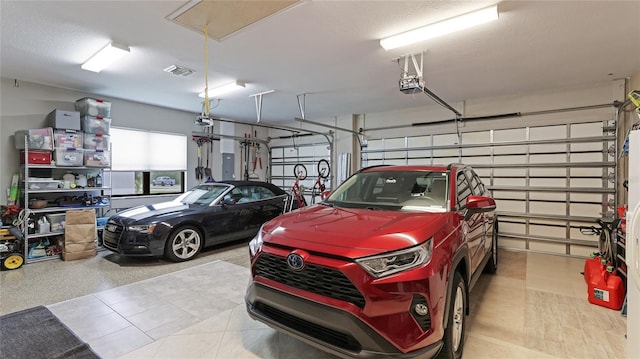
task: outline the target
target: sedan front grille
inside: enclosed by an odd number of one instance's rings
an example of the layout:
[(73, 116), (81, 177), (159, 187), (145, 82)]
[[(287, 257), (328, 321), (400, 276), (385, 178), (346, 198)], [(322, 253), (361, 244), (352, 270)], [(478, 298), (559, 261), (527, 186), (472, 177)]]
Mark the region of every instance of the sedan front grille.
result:
[(124, 226), (113, 222), (108, 222), (103, 231), (103, 245), (108, 248), (117, 249), (120, 238), (124, 230)]
[(341, 272), (337, 270), (309, 263), (300, 271), (295, 271), (289, 268), (287, 264), (286, 258), (265, 253), (262, 253), (257, 260), (253, 269), (256, 275), (296, 288), (354, 304), (360, 308), (364, 308), (365, 300), (363, 296), (348, 278)]

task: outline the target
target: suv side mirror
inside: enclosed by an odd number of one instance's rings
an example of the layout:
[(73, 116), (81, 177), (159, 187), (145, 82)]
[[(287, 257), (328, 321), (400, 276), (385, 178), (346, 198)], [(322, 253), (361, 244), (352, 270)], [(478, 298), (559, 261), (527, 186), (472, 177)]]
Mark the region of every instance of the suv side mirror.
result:
[(465, 216), (465, 220), (468, 220), (473, 214), (493, 211), (496, 209), (496, 205), (494, 199), (489, 197), (479, 196), (469, 196), (466, 201), (467, 212)]

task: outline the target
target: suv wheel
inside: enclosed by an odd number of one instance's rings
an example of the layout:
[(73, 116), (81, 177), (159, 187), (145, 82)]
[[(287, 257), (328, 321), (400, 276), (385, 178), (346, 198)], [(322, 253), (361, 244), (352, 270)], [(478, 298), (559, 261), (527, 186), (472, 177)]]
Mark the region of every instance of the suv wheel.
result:
[(185, 261), (192, 259), (200, 252), (203, 244), (203, 239), (198, 229), (192, 226), (184, 226), (175, 231), (168, 239), (165, 245), (165, 256), (169, 259), (176, 262)]
[(462, 355), (466, 325), (466, 307), (467, 303), (466, 292), (466, 285), (460, 273), (456, 272), (453, 279), (452, 297), (450, 303), (448, 324), (444, 334), (444, 344), (438, 357), (442, 359), (459, 359)]
[(492, 274), (496, 272), (498, 267), (498, 221), (496, 217), (494, 224), (492, 239), (491, 248), (491, 257), (487, 263), (484, 269), (484, 273)]

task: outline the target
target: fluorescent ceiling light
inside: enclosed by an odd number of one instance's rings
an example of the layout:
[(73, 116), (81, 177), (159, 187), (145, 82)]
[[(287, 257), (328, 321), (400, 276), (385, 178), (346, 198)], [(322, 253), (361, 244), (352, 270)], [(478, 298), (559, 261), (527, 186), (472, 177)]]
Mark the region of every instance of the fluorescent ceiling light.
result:
[(499, 19), (497, 4), (483, 9), (465, 14), (428, 25), (419, 28), (395, 35), (380, 40), (380, 45), (386, 50), (392, 49), (444, 35), (495, 20)]
[[(245, 84), (241, 82), (237, 81), (218, 87), (214, 88), (208, 90), (208, 97), (211, 98), (240, 89), (245, 87)], [(204, 91), (199, 94), (199, 97), (205, 98), (205, 93)]]
[(95, 72), (99, 72), (101, 71), (119, 59), (126, 54), (128, 54), (130, 51), (129, 47), (127, 46), (111, 42), (86, 61), (81, 67), (82, 69)]

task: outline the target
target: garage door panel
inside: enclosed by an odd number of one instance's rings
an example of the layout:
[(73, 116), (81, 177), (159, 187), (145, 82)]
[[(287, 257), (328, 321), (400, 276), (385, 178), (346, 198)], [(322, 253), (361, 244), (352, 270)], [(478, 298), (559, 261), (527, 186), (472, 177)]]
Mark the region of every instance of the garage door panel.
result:
[(463, 155), (462, 159), (462, 163), (470, 165), (476, 165), (480, 164), (485, 165), (491, 165), (490, 158), (486, 157), (464, 157)]
[(602, 188), (602, 179), (600, 178), (574, 178), (570, 179), (570, 186), (573, 187), (592, 187), (596, 189), (598, 188)]
[(602, 153), (572, 153), (570, 159), (570, 161), (574, 163), (579, 162), (599, 162), (603, 161), (603, 157)]
[(593, 137), (602, 136), (603, 132), (603, 126), (602, 122), (592, 122), (590, 123), (586, 123), (574, 124), (570, 125), (571, 138), (578, 138)]
[(495, 165), (506, 164), (516, 164), (520, 165), (528, 162), (528, 160), (527, 156), (523, 155), (503, 155), (501, 156), (494, 156), (494, 163)]
[(494, 155), (501, 155), (505, 154), (509, 155), (518, 154), (527, 154), (528, 150), (528, 146), (524, 145), (511, 145), (507, 146), (498, 146), (494, 147)]
[(520, 191), (494, 191), (493, 196), (498, 199), (510, 199), (525, 200), (526, 198), (526, 192)]
[(602, 194), (598, 193), (571, 193), (570, 196), (570, 200), (576, 202), (582, 202), (601, 203), (602, 201)]
[(526, 224), (524, 223), (514, 223), (503, 221), (499, 224), (500, 228), (499, 229), (501, 233), (504, 232), (504, 233), (517, 234), (522, 234), (522, 235), (526, 234)]
[(589, 176), (592, 177), (598, 177), (603, 175), (603, 172), (608, 173), (601, 167), (573, 167), (575, 168), (570, 168), (570, 176), (575, 177)]
[(529, 205), (529, 212), (535, 214), (539, 214), (543, 215), (547, 214), (556, 215), (566, 215), (566, 203), (562, 202), (557, 203), (551, 202), (531, 202)]
[(572, 216), (594, 217), (594, 214), (600, 214), (603, 209), (601, 204), (593, 204), (573, 203), (570, 207), (570, 212)]
[(514, 129), (494, 130), (493, 137), (493, 141), (496, 143), (504, 142), (525, 141), (527, 140), (526, 133), (527, 132), (526, 128), (516, 128)]
[(567, 169), (563, 168), (545, 167), (534, 167), (529, 169), (529, 175), (532, 177), (539, 177), (552, 176), (557, 177), (566, 176), (567, 174)]
[(566, 178), (530, 178), (529, 186), (533, 187), (566, 187)]
[(408, 137), (407, 139), (407, 143), (409, 148), (420, 147), (428, 147), (432, 145), (431, 141), (431, 136), (417, 136), (413, 137)]
[(431, 158), (427, 157), (423, 158), (418, 158), (408, 159), (407, 162), (408, 165), (424, 166), (428, 166), (431, 165)]
[[(615, 141), (612, 134), (603, 128), (611, 126), (610, 120), (602, 121), (604, 110), (579, 111), (572, 118), (570, 114), (554, 115), (535, 119), (545, 123), (558, 122), (543, 126), (525, 126), (484, 131), (462, 132), (459, 141), (457, 133), (425, 135), (395, 139), (398, 144), (403, 143), (408, 152), (409, 164), (423, 164), (422, 157), (437, 165), (461, 162), (471, 165), (477, 172), (496, 200), (500, 220), (501, 246), (573, 255), (589, 251), (590, 245), (598, 243), (588, 239), (568, 223), (579, 218), (601, 218), (603, 211), (613, 212), (605, 204), (614, 198), (614, 193), (603, 193), (603, 188), (613, 192), (615, 185), (602, 179), (615, 171), (614, 156), (606, 152)], [(386, 139), (383, 147), (386, 152), (403, 152), (388, 146), (390, 139)]]
[(558, 163), (562, 163), (566, 162), (566, 154), (534, 154), (536, 155), (532, 155), (528, 158), (530, 159), (530, 163), (548, 163), (553, 164)]
[(478, 132), (471, 132), (463, 133), (461, 137), (462, 137), (462, 144), (485, 144), (491, 142), (491, 131), (480, 131)]
[(566, 193), (558, 192), (529, 192), (529, 198), (533, 201), (563, 201), (565, 200), (567, 195)]
[(475, 157), (484, 156), (490, 156), (491, 154), (491, 148), (489, 147), (473, 147), (471, 148), (462, 148), (461, 152), (463, 157), (464, 156), (471, 156)]
[(566, 153), (567, 148), (566, 144), (533, 144), (529, 146), (529, 153), (534, 154), (556, 153), (560, 152), (562, 153)]
[(411, 150), (408, 152), (408, 156), (413, 158), (417, 157), (428, 158), (432, 157), (433, 155), (431, 150)]
[(496, 206), (500, 211), (505, 212), (511, 212), (526, 213), (526, 203), (522, 201), (512, 200), (496, 200)]
[(567, 132), (568, 130), (566, 125), (559, 125), (557, 126), (533, 127), (530, 128), (530, 140), (534, 141), (539, 140), (564, 139), (567, 138)]

